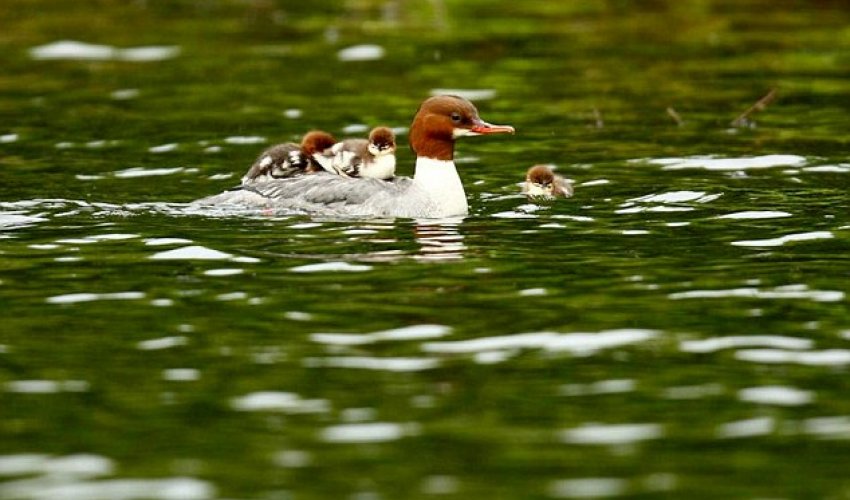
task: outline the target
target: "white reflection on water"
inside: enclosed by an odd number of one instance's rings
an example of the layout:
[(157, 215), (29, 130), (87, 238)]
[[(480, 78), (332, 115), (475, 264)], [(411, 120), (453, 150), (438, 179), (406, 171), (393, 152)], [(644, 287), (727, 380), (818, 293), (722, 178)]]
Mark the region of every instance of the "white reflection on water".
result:
[(622, 496), (628, 493), (629, 483), (626, 479), (603, 477), (589, 477), (587, 478), (563, 479), (554, 481), (548, 486), (547, 491), (548, 496), (555, 498), (606, 498)]
[(785, 386), (762, 386), (742, 389), (738, 392), (738, 399), (745, 402), (749, 402), (758, 404), (782, 406), (799, 406), (808, 404), (814, 401), (815, 397), (813, 392)]
[(14, 380), (5, 382), (4, 387), (7, 392), (37, 394), (49, 394), (63, 392), (86, 392), (89, 388), (89, 383), (81, 380), (66, 380), (62, 381), (52, 380)]
[(735, 358), (744, 361), (771, 364), (779, 364), (783, 363), (813, 366), (843, 366), (850, 365), (850, 350), (840, 349), (835, 349), (816, 351), (810, 351), (798, 352), (775, 349), (748, 349), (735, 352)]
[(256, 263), (261, 261), (259, 259), (251, 257), (235, 256), (231, 254), (197, 245), (193, 245), (160, 252), (150, 255), (148, 259), (157, 260), (229, 260), (233, 262), (246, 263)]
[(618, 347), (646, 341), (655, 338), (659, 332), (654, 330), (638, 329), (618, 329), (601, 331), (597, 333), (571, 333), (563, 334), (555, 332), (535, 332), (493, 337), (484, 337), (460, 341), (442, 342), (432, 342), (423, 344), (422, 349), (426, 352), (445, 354), (469, 354), (510, 349), (530, 349), (537, 348), (553, 352), (567, 351), (576, 355), (591, 355), (603, 349)]
[(372, 423), (342, 424), (328, 427), (323, 430), (320, 437), (322, 441), (337, 443), (376, 443), (394, 441), (410, 436), (417, 435), (420, 431), (419, 425), (414, 423), (373, 422)]
[(181, 48), (176, 46), (146, 46), (126, 48), (123, 49), (108, 45), (93, 44), (70, 40), (62, 40), (31, 48), (29, 52), (32, 58), (38, 60), (73, 60), (96, 61), (107, 61), (114, 60), (130, 62), (154, 62), (173, 58), (179, 55)]
[(327, 358), (305, 358), (303, 362), (304, 366), (313, 368), (320, 367), (327, 367), (361, 369), (396, 372), (411, 372), (428, 370), (433, 369), (439, 366), (439, 360), (424, 358), (403, 358), (399, 357), (393, 358), (361, 357), (329, 357)]
[(727, 214), (715, 217), (715, 219), (744, 219), (749, 220), (756, 219), (779, 218), (791, 217), (792, 214), (782, 211), (741, 211)]
[(635, 161), (645, 161), (650, 164), (661, 165), (664, 170), (697, 169), (702, 169), (714, 171), (732, 171), (778, 167), (801, 166), (807, 162), (803, 156), (791, 155), (764, 155), (747, 158), (719, 158), (712, 156), (700, 156), (685, 158), (663, 158)]
[(835, 302), (843, 300), (846, 295), (841, 291), (830, 291), (810, 290), (806, 284), (795, 284), (777, 287), (772, 289), (744, 288), (717, 290), (693, 290), (668, 294), (669, 299), (675, 300), (701, 298), (734, 298), (781, 299), (806, 299), (818, 302)]
[(726, 439), (735, 438), (742, 438), (766, 435), (773, 433), (776, 427), (776, 421), (771, 417), (761, 417), (736, 421), (723, 424), (718, 427), (716, 433), (717, 437)]
[(417, 221), (414, 228), (415, 241), (420, 245), (420, 250), (413, 258), (422, 261), (449, 261), (462, 259), (466, 247), (463, 242), (464, 237), (458, 231), (463, 218), (451, 218), (434, 221), (425, 219)]
[(807, 241), (821, 239), (829, 239), (834, 238), (834, 233), (827, 231), (816, 231), (812, 232), (790, 234), (776, 238), (757, 240), (744, 240), (731, 242), (731, 245), (749, 247), (770, 247), (781, 246), (790, 242)]
[(850, 416), (835, 416), (831, 417), (815, 417), (804, 420), (802, 424), (802, 431), (806, 434), (815, 436), (821, 439), (850, 439)]
[(66, 304), (107, 300), (130, 300), (141, 299), (145, 297), (144, 292), (128, 291), (126, 292), (100, 293), (80, 293), (59, 295), (46, 298), (46, 302), (54, 304)]
[(260, 391), (231, 399), (231, 407), (236, 410), (253, 412), (257, 411), (280, 412), (292, 414), (313, 413), (327, 413), (330, 409), (330, 403), (324, 399), (302, 399), (297, 393), (270, 391)]
[(35, 223), (46, 221), (47, 219), (41, 216), (25, 215), (24, 212), (17, 211), (15, 212), (0, 212), (0, 230), (21, 228), (29, 226)]
[(565, 384), (559, 388), (559, 394), (566, 396), (580, 396), (591, 395), (612, 394), (627, 393), (635, 390), (636, 384), (634, 380), (628, 379), (613, 379), (611, 380), (605, 380), (584, 384)]
[(378, 60), (383, 58), (385, 54), (385, 49), (379, 45), (369, 44), (361, 44), (352, 46), (342, 49), (337, 52), (337, 58), (341, 61), (345, 62)]
[(781, 336), (763, 335), (765, 336), (735, 336), (717, 337), (699, 340), (681, 341), (680, 348), (683, 352), (704, 353), (726, 349), (740, 347), (765, 346), (780, 349), (810, 349), (813, 345), (813, 341), (809, 339)]
[(448, 335), (451, 331), (450, 327), (442, 325), (430, 324), (424, 324), (388, 330), (378, 331), (366, 334), (322, 333), (315, 333), (310, 335), (310, 339), (314, 342), (335, 345), (362, 345), (376, 343), (386, 341), (399, 341), (418, 340), (436, 338)]
[(209, 482), (189, 477), (179, 477), (159, 479), (117, 479), (88, 481), (75, 479), (71, 477), (49, 475), (37, 478), (17, 480), (0, 485), (0, 497), (39, 500), (203, 500), (215, 498), (215, 489)]
[(320, 263), (303, 265), (290, 268), (290, 272), (301, 273), (328, 272), (360, 272), (372, 270), (372, 266), (360, 264), (354, 264), (342, 261), (336, 261), (334, 262), (324, 262)]
[(160, 350), (187, 345), (189, 340), (186, 336), (169, 336), (141, 341), (137, 343), (136, 347), (141, 350)]
[(55, 474), (70, 475), (80, 477), (94, 477), (112, 474), (115, 467), (113, 461), (106, 457), (89, 454), (83, 454), (55, 457), (39, 454), (20, 454), (0, 456), (0, 476), (16, 476), (38, 474)]
[(597, 424), (587, 424), (574, 428), (561, 431), (560, 436), (561, 441), (570, 444), (601, 445), (622, 445), (657, 439), (663, 436), (663, 429), (661, 425), (652, 423), (642, 424), (615, 424), (611, 425)]

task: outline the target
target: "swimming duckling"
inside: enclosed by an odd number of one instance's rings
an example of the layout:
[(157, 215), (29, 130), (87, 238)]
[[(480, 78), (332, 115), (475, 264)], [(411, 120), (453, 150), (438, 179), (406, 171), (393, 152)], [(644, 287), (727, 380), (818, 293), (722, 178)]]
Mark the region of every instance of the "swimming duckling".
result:
[(543, 165), (535, 165), (528, 169), (522, 192), (531, 198), (536, 198), (553, 199), (559, 197), (567, 198), (573, 195), (573, 188), (571, 182), (564, 179), (560, 176), (556, 175), (549, 166)]

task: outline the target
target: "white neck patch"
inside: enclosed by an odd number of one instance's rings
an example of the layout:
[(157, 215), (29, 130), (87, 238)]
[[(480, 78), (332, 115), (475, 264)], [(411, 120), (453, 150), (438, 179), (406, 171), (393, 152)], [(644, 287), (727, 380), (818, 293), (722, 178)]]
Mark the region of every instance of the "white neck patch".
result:
[(430, 200), (434, 202), (438, 209), (437, 217), (446, 217), (468, 214), (468, 207), (465, 192), (455, 165), (452, 161), (438, 160), (422, 157), (417, 157), (414, 181), (418, 188), (427, 194)]

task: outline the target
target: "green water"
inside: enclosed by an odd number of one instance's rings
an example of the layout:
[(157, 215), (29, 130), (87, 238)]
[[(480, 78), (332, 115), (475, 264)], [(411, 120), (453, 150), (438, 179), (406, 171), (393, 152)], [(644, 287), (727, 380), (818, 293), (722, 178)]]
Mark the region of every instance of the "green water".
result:
[[(314, 2), (5, 0), (0, 12), (0, 499), (212, 498), (311, 499), (695, 497), (704, 498), (848, 498), (850, 324), (848, 242), (850, 12), (842, 1), (708, 1), (508, 2), (439, 0)], [(320, 127), (340, 136), (364, 134), (355, 125), (407, 127), (421, 99), (444, 88), (482, 91), (475, 100), (485, 120), (516, 126), (517, 136), (468, 139), (458, 145), (458, 163), (469, 197), (471, 216), (450, 221), (344, 220), (262, 214), (220, 216), (189, 211), (182, 204), (233, 186), (262, 148)], [(551, 163), (576, 184), (575, 198), (536, 206), (518, 195), (517, 184), (533, 163)], [(38, 59), (31, 50), (65, 39), (108, 46), (98, 60)], [(374, 60), (343, 61), (339, 51), (365, 43), (384, 49)], [(777, 98), (741, 128), (729, 124), (773, 88)], [(178, 47), (162, 60), (134, 61), (130, 48), (149, 46)], [(400, 173), (412, 174), (413, 155), (403, 146), (398, 155)]]

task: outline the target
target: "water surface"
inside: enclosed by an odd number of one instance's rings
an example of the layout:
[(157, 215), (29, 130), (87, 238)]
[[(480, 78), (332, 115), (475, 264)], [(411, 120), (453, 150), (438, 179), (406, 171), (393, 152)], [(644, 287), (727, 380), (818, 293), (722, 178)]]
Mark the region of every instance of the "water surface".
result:
[[(0, 305), (0, 498), (359, 498), (597, 498), (601, 497), (844, 498), (850, 491), (843, 467), (850, 439), (848, 273), (848, 130), (850, 17), (842, 2), (327, 2), (323, 3), (188, 1), (132, 2), (11, 1), (0, 7), (0, 112)], [(199, 213), (184, 204), (234, 185), (262, 148), (317, 128), (353, 137), (380, 123), (404, 132), (423, 97), (445, 91), (468, 94), (488, 121), (515, 125), (517, 136), (468, 139), (457, 147), (472, 214), (455, 220), (348, 220), (275, 213)], [(550, 163), (577, 185), (574, 199), (535, 204), (518, 195), (517, 184), (533, 163)], [(773, 88), (777, 98), (736, 127), (730, 124)], [(412, 155), (404, 146), (398, 154), (401, 174), (412, 174)]]

